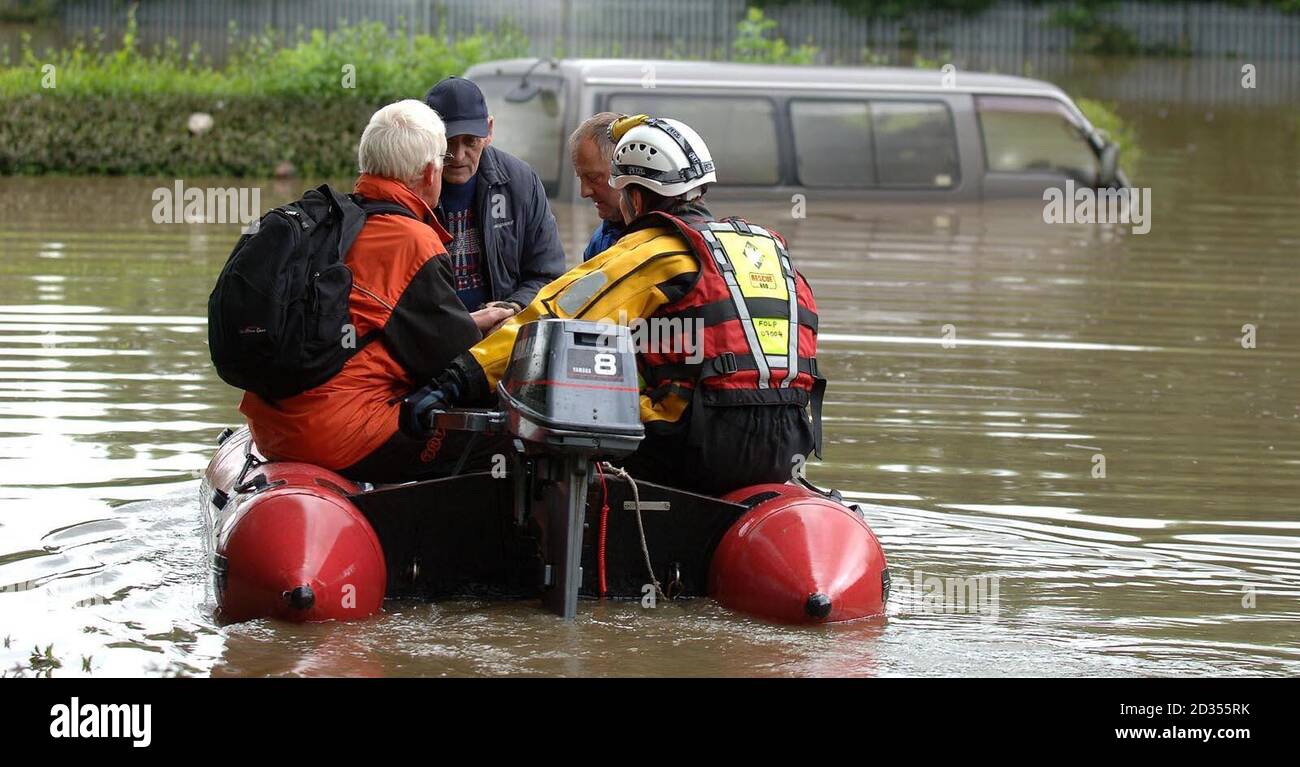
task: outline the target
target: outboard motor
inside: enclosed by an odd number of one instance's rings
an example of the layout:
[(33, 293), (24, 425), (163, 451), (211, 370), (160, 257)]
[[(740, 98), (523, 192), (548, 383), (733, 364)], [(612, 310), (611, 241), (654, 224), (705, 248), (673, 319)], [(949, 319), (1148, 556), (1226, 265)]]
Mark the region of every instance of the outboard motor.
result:
[(508, 367), (497, 388), (502, 411), (454, 410), (433, 414), (437, 425), (450, 430), (508, 432), (517, 451), (525, 456), (525, 477), (516, 483), (516, 522), (522, 524), (530, 515), (542, 530), (543, 559), (541, 582), (544, 606), (569, 621), (575, 617), (582, 578), (581, 557), (587, 493), (593, 459), (622, 457), (634, 451), (644, 436), (639, 410), (638, 372), (627, 326), (573, 320), (549, 319), (527, 324), (519, 330)]
[(506, 428), (518, 441), (517, 446), (527, 455), (579, 456), (588, 464), (593, 456), (620, 457), (635, 451), (645, 432), (640, 420), (638, 374), (627, 326), (573, 320), (549, 319), (527, 324), (519, 330), (505, 375), (498, 385), (498, 392), (506, 417)]
[(516, 449), (532, 458), (533, 481), (552, 485), (532, 513), (543, 530), (543, 605), (568, 621), (575, 617), (582, 578), (581, 557), (587, 493), (593, 458), (617, 458), (634, 452), (644, 435), (639, 412), (638, 373), (627, 326), (571, 320), (550, 319), (531, 323), (520, 328), (506, 373), (497, 386), (508, 433), (514, 437)]

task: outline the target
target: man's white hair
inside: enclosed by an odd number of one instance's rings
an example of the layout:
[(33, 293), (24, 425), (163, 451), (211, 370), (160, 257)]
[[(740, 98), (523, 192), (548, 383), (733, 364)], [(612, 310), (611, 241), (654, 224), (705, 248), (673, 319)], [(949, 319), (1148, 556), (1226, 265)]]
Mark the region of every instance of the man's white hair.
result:
[(372, 116), (361, 137), (358, 149), (359, 172), (398, 180), (409, 185), (418, 181), (425, 167), (432, 162), (437, 172), (441, 172), (443, 157), (447, 150), (447, 141), (444, 123), (434, 110), (420, 100), (407, 99), (384, 106)]

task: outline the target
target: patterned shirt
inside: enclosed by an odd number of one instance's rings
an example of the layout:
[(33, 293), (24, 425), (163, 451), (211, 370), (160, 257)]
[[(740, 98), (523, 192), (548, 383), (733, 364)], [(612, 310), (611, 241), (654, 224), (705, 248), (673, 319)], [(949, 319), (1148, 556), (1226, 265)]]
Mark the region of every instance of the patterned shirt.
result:
[(475, 311), (490, 299), (485, 260), (483, 256), (483, 237), (474, 206), (477, 175), (464, 184), (443, 183), (440, 205), (445, 216), (444, 226), (454, 239), (447, 247), (455, 283), (456, 293), (469, 311)]

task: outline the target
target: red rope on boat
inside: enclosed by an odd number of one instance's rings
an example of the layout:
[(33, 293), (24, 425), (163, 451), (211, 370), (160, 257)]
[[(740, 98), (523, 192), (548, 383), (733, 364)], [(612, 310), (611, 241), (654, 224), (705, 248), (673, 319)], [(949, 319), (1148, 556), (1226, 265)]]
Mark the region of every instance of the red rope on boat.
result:
[(597, 552), (598, 582), (599, 594), (602, 599), (607, 595), (606, 568), (606, 544), (607, 524), (609, 511), (607, 487), (603, 470), (599, 462), (595, 462), (601, 482), (602, 494), (602, 505), (599, 523)]

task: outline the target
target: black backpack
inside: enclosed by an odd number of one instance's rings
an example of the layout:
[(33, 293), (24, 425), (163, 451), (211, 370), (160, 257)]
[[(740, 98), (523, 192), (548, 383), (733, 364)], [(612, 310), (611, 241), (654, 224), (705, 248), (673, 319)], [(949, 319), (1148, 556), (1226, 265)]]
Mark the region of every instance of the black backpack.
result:
[(302, 199), (268, 211), (251, 231), (241, 236), (217, 279), (208, 302), (208, 333), (211, 358), (220, 378), (227, 383), (272, 401), (296, 395), (326, 382), (341, 370), (347, 360), (378, 335), (378, 331), (359, 338), (349, 331), (349, 299), (354, 277), (343, 261), (369, 215), (394, 214), (417, 217), (401, 205), (340, 194), (326, 184), (305, 193)]

